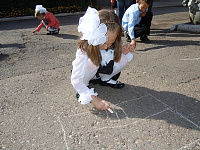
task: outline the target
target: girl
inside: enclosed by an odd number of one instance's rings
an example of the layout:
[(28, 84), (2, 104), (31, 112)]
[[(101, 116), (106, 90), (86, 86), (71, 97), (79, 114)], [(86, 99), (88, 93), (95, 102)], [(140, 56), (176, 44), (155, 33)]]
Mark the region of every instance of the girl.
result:
[(122, 48), (121, 43), (121, 38), (122, 28), (119, 20), (117, 16), (111, 11), (101, 11), (99, 12), (95, 9), (89, 7), (84, 16), (80, 18), (79, 22), (78, 31), (82, 33), (82, 37), (78, 43), (78, 48), (75, 59), (72, 64), (73, 66), (72, 74), (71, 78), (71, 82), (73, 86), (78, 93), (78, 99), (81, 104), (87, 104), (91, 102), (97, 109), (104, 110), (110, 109), (110, 106), (108, 102), (97, 97), (98, 94), (94, 92), (94, 89), (88, 89), (89, 82), (94, 82), (98, 80), (100, 85), (113, 87), (114, 88), (121, 88), (125, 85), (117, 80), (120, 72), (127, 64), (133, 57), (132, 53), (133, 49), (127, 45)]
[(47, 11), (46, 10), (43, 6), (42, 8), (42, 5), (36, 5), (35, 13), (35, 17), (39, 19), (40, 21), (41, 19), (41, 22), (39, 26), (33, 31), (33, 33), (38, 32), (39, 32), (42, 27), (45, 26), (45, 27), (48, 32), (47, 34), (49, 35), (50, 34), (58, 34), (60, 29), (59, 26), (59, 20), (51, 13)]

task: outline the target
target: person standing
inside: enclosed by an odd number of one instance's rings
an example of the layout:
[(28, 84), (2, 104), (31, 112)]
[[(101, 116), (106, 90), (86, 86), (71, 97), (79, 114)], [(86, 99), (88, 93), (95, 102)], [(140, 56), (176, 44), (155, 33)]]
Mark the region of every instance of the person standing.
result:
[(120, 21), (122, 21), (122, 17), (123, 17), (125, 11), (133, 4), (133, 0), (117, 0), (117, 16), (118, 16)]

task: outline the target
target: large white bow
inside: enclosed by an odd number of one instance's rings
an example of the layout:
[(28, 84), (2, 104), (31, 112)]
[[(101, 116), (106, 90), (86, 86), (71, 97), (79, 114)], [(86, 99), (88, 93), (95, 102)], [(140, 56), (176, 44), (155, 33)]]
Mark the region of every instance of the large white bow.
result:
[(41, 13), (46, 13), (47, 12), (46, 8), (45, 8), (41, 5), (36, 5), (35, 12), (39, 11)]
[(81, 32), (83, 36), (82, 36), (81, 40), (87, 40), (89, 45), (97, 46), (98, 45), (103, 45), (107, 40), (107, 35), (106, 37), (107, 29), (107, 28), (105, 24), (104, 23), (100, 23), (99, 14), (97, 10), (93, 8), (89, 7), (88, 8), (84, 16), (79, 19), (78, 33), (79, 32)]

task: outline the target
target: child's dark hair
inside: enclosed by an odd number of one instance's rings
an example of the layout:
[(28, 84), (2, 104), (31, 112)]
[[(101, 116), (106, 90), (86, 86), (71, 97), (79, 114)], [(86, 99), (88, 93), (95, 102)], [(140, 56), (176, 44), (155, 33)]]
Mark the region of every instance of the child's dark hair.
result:
[(45, 13), (40, 13), (40, 11), (36, 11), (35, 13), (35, 17), (37, 17), (41, 15), (45, 15)]
[(149, 4), (147, 5), (151, 5), (152, 4), (152, 0), (140, 0), (140, 2), (143, 2)]

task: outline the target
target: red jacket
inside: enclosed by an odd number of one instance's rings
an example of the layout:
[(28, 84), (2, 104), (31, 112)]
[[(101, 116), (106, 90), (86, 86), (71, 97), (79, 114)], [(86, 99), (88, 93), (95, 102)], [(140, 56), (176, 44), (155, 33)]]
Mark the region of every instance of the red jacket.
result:
[(117, 0), (112, 0), (109, 2), (113, 3)]
[[(59, 20), (53, 15), (54, 14), (50, 12), (46, 12), (45, 15), (45, 19), (48, 23), (47, 27), (46, 28), (53, 26), (53, 27), (58, 28), (59, 28)], [(42, 27), (44, 26), (43, 22), (42, 20), (40, 24), (35, 30), (39, 32)]]

